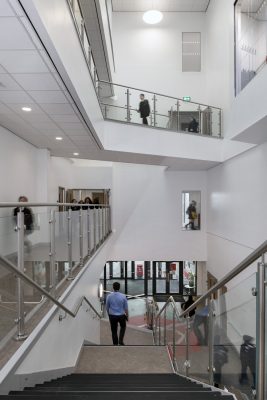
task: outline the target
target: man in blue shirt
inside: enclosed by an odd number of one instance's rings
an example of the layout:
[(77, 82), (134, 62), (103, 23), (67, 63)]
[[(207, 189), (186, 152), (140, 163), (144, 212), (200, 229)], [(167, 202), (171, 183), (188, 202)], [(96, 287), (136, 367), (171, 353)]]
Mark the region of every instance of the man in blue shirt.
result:
[[(113, 345), (124, 345), (123, 340), (126, 329), (126, 322), (128, 319), (128, 304), (127, 299), (125, 295), (119, 292), (120, 288), (120, 282), (113, 282), (113, 289), (115, 291), (107, 296), (106, 305), (107, 312), (109, 316), (110, 323), (112, 334)], [(120, 324), (120, 330), (119, 339), (118, 337), (117, 328), (118, 330), (118, 324)]]

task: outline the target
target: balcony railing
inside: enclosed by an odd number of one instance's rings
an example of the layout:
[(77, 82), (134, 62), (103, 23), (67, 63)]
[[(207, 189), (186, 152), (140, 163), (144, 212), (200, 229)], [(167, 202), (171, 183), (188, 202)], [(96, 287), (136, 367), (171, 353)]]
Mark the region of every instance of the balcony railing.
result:
[[(220, 108), (211, 106), (157, 93), (99, 80), (97, 83), (97, 91), (104, 118), (117, 121), (134, 124), (142, 124), (143, 122), (139, 110), (140, 94), (144, 94), (145, 98), (148, 102), (150, 107), (150, 112), (148, 118), (148, 125), (145, 126), (190, 134), (203, 135), (218, 138), (222, 138), (222, 111)], [(113, 92), (113, 96), (107, 94)]]
[[(26, 336), (25, 323), (41, 306), (47, 297), (58, 305), (57, 300), (64, 291), (68, 280), (73, 280), (76, 275), (110, 235), (111, 231), (111, 219), (110, 208), (107, 204), (99, 205), (81, 205), (70, 203), (18, 203), (0, 203), (1, 216), (0, 220), (0, 342), (7, 337), (17, 324), (16, 340), (23, 340)], [(65, 312), (73, 316), (77, 311), (67, 311), (62, 307)], [(67, 211), (58, 211), (58, 207), (65, 209)], [(85, 297), (81, 301), (89, 302)], [(30, 211), (31, 218), (28, 217)]]

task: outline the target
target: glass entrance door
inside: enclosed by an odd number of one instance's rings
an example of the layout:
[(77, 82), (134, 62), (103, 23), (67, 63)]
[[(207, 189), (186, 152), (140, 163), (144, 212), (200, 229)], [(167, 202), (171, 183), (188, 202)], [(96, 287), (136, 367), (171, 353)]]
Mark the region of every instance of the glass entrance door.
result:
[(153, 292), (156, 294), (177, 294), (182, 293), (183, 290), (181, 286), (182, 282), (182, 271), (183, 267), (181, 262), (153, 262), (153, 266), (154, 288)]

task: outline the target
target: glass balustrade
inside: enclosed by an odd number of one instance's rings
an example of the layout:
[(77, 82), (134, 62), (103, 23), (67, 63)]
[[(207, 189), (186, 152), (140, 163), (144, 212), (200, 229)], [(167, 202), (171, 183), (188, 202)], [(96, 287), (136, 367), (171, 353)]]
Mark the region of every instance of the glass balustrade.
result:
[[(82, 267), (88, 259), (99, 247), (110, 233), (110, 208), (106, 205), (91, 205), (86, 210), (86, 206), (79, 210), (58, 211), (58, 207), (32, 207), (27, 205), (22, 212), (18, 212), (17, 217), (13, 216), (15, 209), (7, 208), (0, 209), (1, 213), (10, 215), (0, 217), (0, 255), (7, 259), (27, 277), (31, 279), (36, 285), (51, 294), (54, 298), (58, 298), (64, 288), (60, 286), (69, 279), (73, 279), (76, 267)], [(14, 335), (16, 330), (15, 320), (19, 320), (18, 333), (18, 339), (24, 339), (26, 331), (24, 327), (25, 322), (44, 304), (45, 298), (35, 285), (27, 283), (15, 276), (2, 262), (0, 266), (0, 316), (1, 320), (0, 337), (0, 346), (6, 335), (10, 332)], [(26, 211), (31, 214), (30, 221)]]
[(256, 296), (257, 278), (256, 272), (249, 277), (232, 287), (224, 294), (220, 296), (215, 301), (215, 314), (213, 324), (213, 354), (214, 376), (214, 382), (228, 388), (235, 388), (240, 394), (252, 399), (253, 395), (252, 391), (256, 389), (256, 359), (257, 337), (257, 298)]
[(222, 136), (221, 127), (221, 109), (214, 107), (159, 94), (158, 94), (108, 82), (98, 81), (97, 85), (99, 98), (103, 115), (107, 119), (136, 124), (140, 124), (173, 131), (194, 134), (198, 134), (220, 138)]

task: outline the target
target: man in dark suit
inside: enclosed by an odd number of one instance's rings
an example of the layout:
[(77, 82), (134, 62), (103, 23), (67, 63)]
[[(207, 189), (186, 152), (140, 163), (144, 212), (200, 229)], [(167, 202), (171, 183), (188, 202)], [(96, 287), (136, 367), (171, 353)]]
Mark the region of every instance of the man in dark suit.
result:
[(143, 121), (142, 123), (146, 125), (148, 125), (147, 117), (150, 115), (150, 108), (148, 100), (146, 99), (145, 98), (144, 94), (140, 94), (140, 100), (139, 107), (140, 117), (141, 117)]

